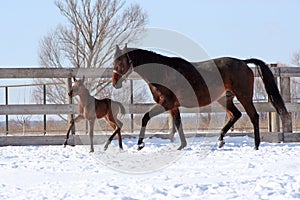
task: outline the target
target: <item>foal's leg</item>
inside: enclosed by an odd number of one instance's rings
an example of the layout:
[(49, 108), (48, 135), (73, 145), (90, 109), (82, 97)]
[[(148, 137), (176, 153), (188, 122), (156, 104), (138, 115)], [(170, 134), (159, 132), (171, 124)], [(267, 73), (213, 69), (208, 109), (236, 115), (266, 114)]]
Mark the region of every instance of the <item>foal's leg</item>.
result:
[(117, 133), (118, 137), (119, 148), (122, 150), (123, 150), (122, 142), (121, 129), (123, 125), (123, 123), (117, 119), (118, 129)]
[(174, 121), (173, 116), (170, 110), (170, 114), (168, 119), (169, 133), (170, 141), (173, 142), (174, 142), (174, 137), (176, 130)]
[[(104, 147), (104, 151), (106, 151), (109, 145), (112, 141), (116, 134), (118, 133), (118, 137), (119, 136), (120, 128), (115, 124), (109, 121), (108, 120), (109, 125), (113, 128), (114, 132), (113, 133), (109, 138), (106, 143)], [(120, 140), (121, 137), (119, 137), (119, 144), (120, 149), (123, 149), (122, 144), (122, 139)]]
[(81, 120), (85, 118), (80, 114), (81, 115), (78, 115), (74, 120), (73, 118), (70, 122), (70, 125), (66, 135), (66, 138), (64, 143), (64, 147), (66, 147), (69, 137), (70, 132), (74, 126), (75, 124), (75, 122), (79, 122)]
[(65, 148), (68, 142), (69, 136), (69, 135), (71, 131), (74, 126), (74, 125), (75, 124), (73, 120), (72, 123), (71, 123), (67, 132), (64, 144), (64, 146)]
[(234, 95), (225, 94), (227, 95), (218, 100), (218, 102), (226, 111), (230, 118), (229, 120), (226, 124), (221, 130), (220, 135), (218, 139), (218, 146), (219, 148), (223, 147), (225, 143), (223, 138), (228, 131), (242, 115), (241, 113), (236, 107), (233, 102)]
[(183, 149), (187, 144), (183, 130), (182, 125), (181, 119), (180, 112), (178, 108), (173, 108), (175, 109), (172, 109), (170, 113), (172, 114), (174, 121), (176, 127), (178, 131), (181, 143), (181, 144), (178, 149), (179, 150)]
[(94, 127), (95, 119), (91, 119), (90, 121), (89, 119), (89, 132), (90, 146), (90, 152), (94, 152), (93, 141), (94, 131)]
[(166, 112), (165, 111), (164, 107), (158, 104), (156, 104), (149, 112), (145, 113), (142, 119), (142, 125), (139, 136), (138, 145), (138, 150), (141, 150), (145, 145), (143, 141), (143, 140), (145, 136), (145, 132), (147, 123), (148, 123), (151, 118), (164, 112)]
[(109, 138), (106, 143), (104, 147), (104, 151), (107, 150), (108, 146), (111, 142), (117, 133), (118, 135), (119, 148), (122, 150), (123, 150), (122, 142), (121, 129), (123, 125), (124, 124), (115, 117), (117, 116), (113, 117), (112, 114), (108, 114), (105, 118), (105, 119), (108, 123), (113, 129), (114, 130), (115, 130), (114, 132)]

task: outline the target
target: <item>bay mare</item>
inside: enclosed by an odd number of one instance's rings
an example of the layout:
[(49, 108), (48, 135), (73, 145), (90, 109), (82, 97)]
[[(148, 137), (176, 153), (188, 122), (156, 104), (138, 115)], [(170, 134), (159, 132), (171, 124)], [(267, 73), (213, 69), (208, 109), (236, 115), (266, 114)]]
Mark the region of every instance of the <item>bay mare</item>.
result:
[(71, 120), (69, 128), (67, 132), (66, 139), (63, 146), (66, 146), (69, 138), (69, 134), (75, 123), (83, 119), (87, 119), (89, 123), (90, 152), (94, 152), (93, 142), (93, 138), (94, 124), (96, 119), (104, 118), (107, 123), (111, 126), (114, 131), (112, 135), (109, 138), (104, 147), (104, 150), (106, 150), (116, 134), (118, 135), (119, 148), (123, 150), (122, 143), (121, 130), (123, 123), (116, 118), (120, 110), (122, 114), (125, 114), (125, 109), (120, 102), (114, 101), (108, 98), (101, 99), (97, 99), (91, 96), (88, 90), (84, 85), (84, 80), (77, 80), (73, 78), (74, 81), (70, 90), (68, 94), (70, 97), (74, 97), (78, 95), (80, 98), (80, 102), (78, 103), (78, 107), (79, 115), (75, 119)]
[[(176, 127), (180, 138), (181, 144), (177, 150), (184, 148), (187, 144), (182, 126), (180, 112), (178, 108), (181, 106), (186, 107), (200, 107), (208, 105), (215, 101), (219, 103), (226, 111), (229, 116), (229, 120), (221, 130), (218, 140), (218, 147), (222, 147), (225, 144), (224, 137), (227, 132), (241, 116), (241, 113), (233, 103), (233, 98), (236, 97), (243, 106), (253, 125), (254, 133), (255, 149), (258, 150), (260, 144), (259, 123), (259, 116), (252, 102), (254, 81), (254, 74), (247, 64), (252, 64), (256, 65), (263, 82), (269, 98), (283, 122), (283, 128), (287, 124), (291, 124), (291, 120), (279, 91), (275, 82), (274, 77), (268, 66), (263, 61), (254, 58), (244, 60), (228, 57), (224, 57), (195, 63), (191, 63), (181, 58), (164, 56), (151, 51), (134, 48), (128, 48), (126, 44), (122, 51), (117, 45), (114, 57), (114, 69), (112, 77), (112, 83), (115, 88), (121, 88), (123, 80), (133, 71), (137, 72), (147, 83), (153, 96), (154, 101), (157, 103), (149, 112), (145, 113), (142, 119), (142, 125), (139, 136), (138, 145), (138, 150), (140, 150), (145, 146), (143, 140), (145, 136), (146, 125), (151, 118), (164, 112), (168, 111), (173, 118)], [(226, 92), (233, 95), (225, 95)]]

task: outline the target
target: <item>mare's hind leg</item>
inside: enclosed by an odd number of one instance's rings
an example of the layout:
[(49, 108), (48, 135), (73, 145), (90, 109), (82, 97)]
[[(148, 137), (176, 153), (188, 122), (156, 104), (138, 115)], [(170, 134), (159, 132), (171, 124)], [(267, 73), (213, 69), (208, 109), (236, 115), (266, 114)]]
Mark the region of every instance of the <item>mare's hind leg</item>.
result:
[(250, 98), (246, 99), (242, 98), (238, 98), (241, 103), (243, 106), (248, 115), (249, 116), (254, 128), (254, 136), (255, 144), (254, 149), (257, 150), (258, 150), (260, 143), (259, 125), (259, 116), (254, 105), (252, 101), (252, 97), (250, 100)]
[(242, 115), (241, 113), (236, 107), (233, 102), (234, 95), (230, 92), (226, 92), (226, 96), (225, 96), (218, 100), (218, 102), (226, 111), (230, 118), (228, 122), (226, 124), (221, 130), (220, 135), (218, 139), (218, 146), (219, 148), (223, 147), (225, 143), (224, 141), (224, 137), (228, 131)]
[(172, 114), (174, 121), (174, 123), (178, 131), (181, 143), (180, 147), (177, 149), (179, 150), (183, 149), (187, 144), (183, 130), (182, 125), (181, 119), (180, 112), (178, 108), (175, 108), (170, 111), (171, 115)]

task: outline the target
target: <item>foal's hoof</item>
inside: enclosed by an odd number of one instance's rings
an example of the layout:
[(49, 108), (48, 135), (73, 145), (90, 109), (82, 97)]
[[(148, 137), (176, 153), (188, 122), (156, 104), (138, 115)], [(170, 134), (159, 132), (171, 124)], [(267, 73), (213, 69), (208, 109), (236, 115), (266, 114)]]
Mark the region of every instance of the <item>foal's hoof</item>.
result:
[(138, 151), (142, 150), (145, 146), (145, 143), (143, 142), (140, 144), (138, 144), (138, 148), (137, 149)]
[(259, 150), (258, 146), (256, 146), (255, 145), (254, 150)]
[(108, 147), (108, 146), (105, 145), (104, 147), (104, 151), (106, 151)]
[(68, 142), (67, 138), (63, 144), (64, 148), (67, 146), (67, 140)]
[(112, 142), (108, 140), (105, 145), (104, 147), (104, 151), (106, 151), (108, 147), (108, 145)]
[(224, 140), (219, 140), (218, 143), (218, 148), (222, 148), (225, 144)]

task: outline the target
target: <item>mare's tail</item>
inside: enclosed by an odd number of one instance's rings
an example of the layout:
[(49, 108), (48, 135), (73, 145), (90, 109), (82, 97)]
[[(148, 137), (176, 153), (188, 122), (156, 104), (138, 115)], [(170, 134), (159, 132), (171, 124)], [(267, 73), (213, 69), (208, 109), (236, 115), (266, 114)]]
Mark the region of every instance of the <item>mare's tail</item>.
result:
[(291, 123), (291, 118), (287, 110), (284, 102), (276, 84), (275, 79), (273, 74), (267, 65), (262, 61), (261, 60), (252, 58), (252, 59), (243, 60), (247, 63), (251, 63), (257, 65), (255, 66), (259, 66), (258, 70), (260, 75), (262, 79), (269, 98), (272, 104), (275, 108), (277, 112), (280, 116), (283, 122)]

